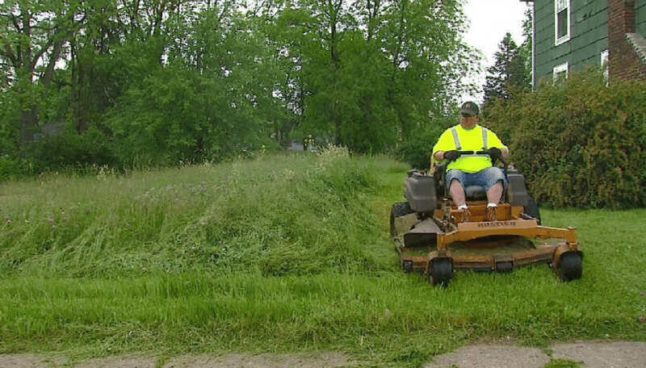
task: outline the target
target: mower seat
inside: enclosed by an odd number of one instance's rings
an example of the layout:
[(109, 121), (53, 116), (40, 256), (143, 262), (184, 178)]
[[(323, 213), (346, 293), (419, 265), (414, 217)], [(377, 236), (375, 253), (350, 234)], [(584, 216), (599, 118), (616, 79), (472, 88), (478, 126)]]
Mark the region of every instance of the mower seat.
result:
[(486, 199), (486, 192), (482, 186), (474, 185), (470, 185), (472, 186), (467, 186), (465, 189), (466, 199), (469, 200), (479, 200)]

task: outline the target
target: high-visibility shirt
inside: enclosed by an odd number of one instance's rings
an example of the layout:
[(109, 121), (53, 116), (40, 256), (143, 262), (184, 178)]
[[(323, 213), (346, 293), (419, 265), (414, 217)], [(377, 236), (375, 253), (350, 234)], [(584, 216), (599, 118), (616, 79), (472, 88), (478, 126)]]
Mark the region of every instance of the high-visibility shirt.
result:
[[(432, 160), (436, 161), (434, 156), (437, 151), (447, 151), (451, 150), (470, 151), (475, 152), (485, 150), (492, 147), (502, 148), (506, 148), (494, 132), (477, 124), (472, 129), (465, 129), (459, 124), (446, 130), (440, 137), (436, 145), (433, 147)], [(458, 169), (467, 173), (474, 173), (492, 166), (489, 155), (462, 155), (456, 160), (448, 164), (447, 170), (454, 169)]]

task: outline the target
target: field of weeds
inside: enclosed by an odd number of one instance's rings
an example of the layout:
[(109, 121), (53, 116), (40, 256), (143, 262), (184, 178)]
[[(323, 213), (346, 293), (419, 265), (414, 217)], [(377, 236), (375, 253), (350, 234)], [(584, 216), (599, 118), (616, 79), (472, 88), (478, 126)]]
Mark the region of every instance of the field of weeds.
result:
[(382, 157), (352, 157), (342, 149), (328, 149), (319, 154), (267, 156), (244, 161), (122, 174), (103, 173), (90, 177), (50, 176), (0, 185), (0, 352), (61, 352), (80, 357), (147, 351), (167, 354), (234, 351), (261, 352), (342, 351), (364, 362), (377, 362), (395, 366), (419, 366), (432, 356), (476, 340), (499, 340), (541, 346), (555, 340), (588, 339), (615, 339), (646, 340), (643, 318), (646, 313), (646, 248), (643, 244), (645, 210), (616, 211), (542, 210), (543, 223), (553, 226), (576, 226), (585, 255), (583, 279), (563, 284), (546, 265), (522, 269), (510, 274), (458, 273), (448, 289), (432, 288), (422, 276), (402, 273), (387, 232), (390, 204), (401, 199), (401, 185), (407, 166)]

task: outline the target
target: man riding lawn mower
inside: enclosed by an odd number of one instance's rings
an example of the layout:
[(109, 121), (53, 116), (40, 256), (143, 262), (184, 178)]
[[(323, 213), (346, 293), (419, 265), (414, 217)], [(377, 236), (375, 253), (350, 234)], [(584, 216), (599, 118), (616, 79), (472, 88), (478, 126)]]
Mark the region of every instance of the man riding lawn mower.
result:
[[(542, 262), (551, 266), (565, 282), (582, 276), (582, 254), (576, 240), (576, 229), (571, 227), (564, 229), (541, 226), (538, 207), (526, 188), (524, 176), (507, 165), (508, 150), (494, 133), (478, 124), (478, 106), (471, 101), (462, 105), (460, 124), (445, 131), (434, 146), (430, 173), (410, 170), (404, 184), (404, 195), (407, 201), (393, 204), (390, 217), (390, 231), (400, 257), (401, 265), (406, 272), (416, 271), (424, 273), (433, 285), (447, 286), (455, 270), (510, 272), (517, 267)], [(499, 160), (504, 168), (492, 166)]]

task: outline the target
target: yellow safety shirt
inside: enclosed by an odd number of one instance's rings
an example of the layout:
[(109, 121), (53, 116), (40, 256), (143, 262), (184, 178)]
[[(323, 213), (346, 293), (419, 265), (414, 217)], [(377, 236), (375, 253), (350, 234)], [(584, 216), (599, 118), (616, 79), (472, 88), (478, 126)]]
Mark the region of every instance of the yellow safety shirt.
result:
[[(481, 151), (493, 147), (501, 148), (505, 147), (495, 133), (477, 124), (472, 129), (465, 129), (459, 124), (446, 130), (440, 137), (437, 143), (433, 148), (432, 159), (433, 163), (437, 161), (434, 156), (437, 151), (447, 151), (451, 150), (470, 151)], [(458, 169), (467, 173), (474, 173), (492, 166), (489, 155), (462, 155), (456, 160), (448, 164), (447, 169)]]

